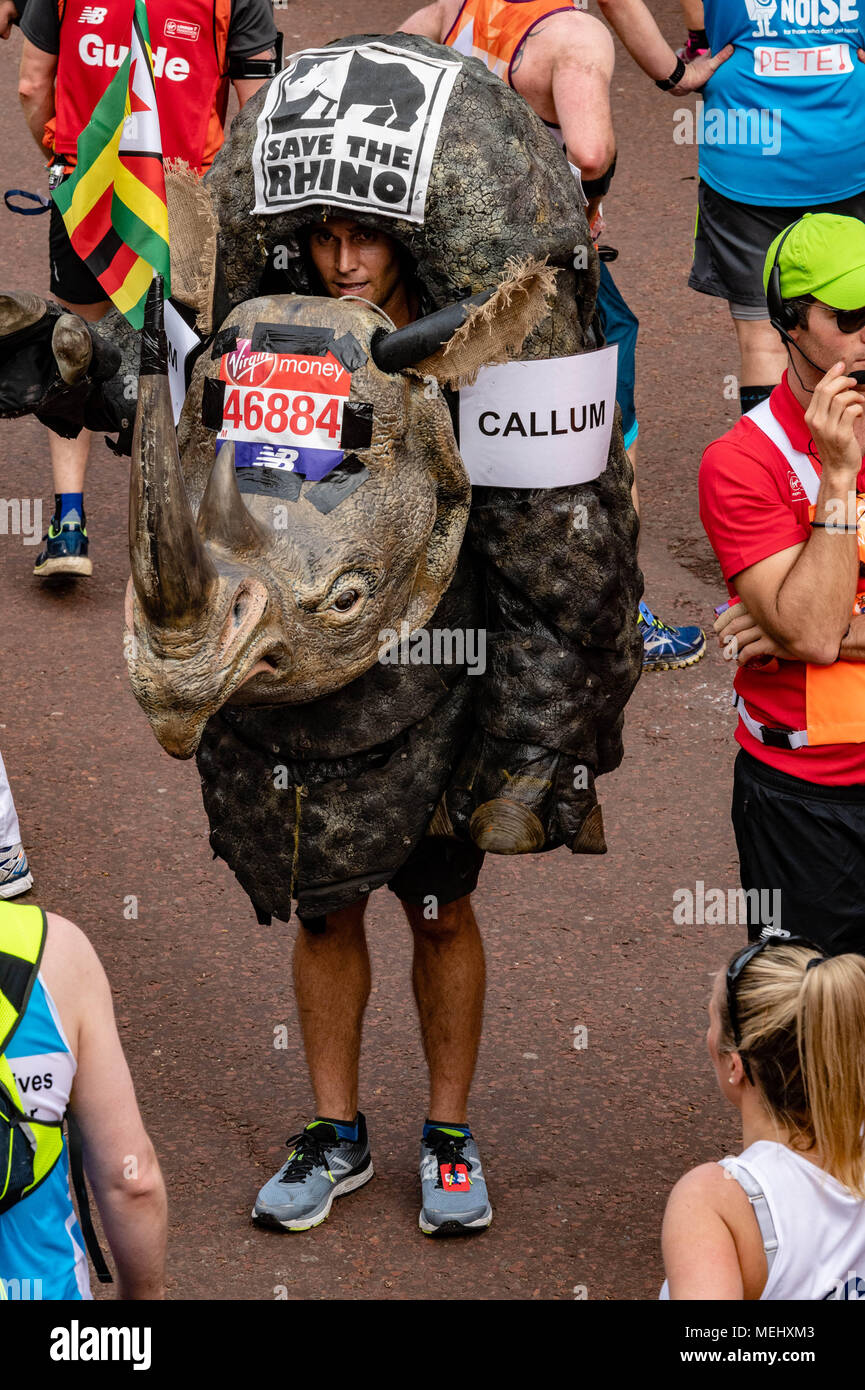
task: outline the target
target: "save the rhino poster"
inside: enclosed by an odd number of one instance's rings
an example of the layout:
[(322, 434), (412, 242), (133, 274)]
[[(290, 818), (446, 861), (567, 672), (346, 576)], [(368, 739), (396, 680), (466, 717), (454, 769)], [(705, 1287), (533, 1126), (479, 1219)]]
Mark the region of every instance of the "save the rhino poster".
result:
[(271, 83), (258, 123), (253, 160), (257, 214), (274, 214), (287, 209), (323, 202), (354, 211), (373, 211), (419, 223), (423, 221), (427, 187), (443, 114), (460, 66), (457, 62), (427, 58), (378, 42), (355, 47), (308, 50), (292, 55), (282, 73)]

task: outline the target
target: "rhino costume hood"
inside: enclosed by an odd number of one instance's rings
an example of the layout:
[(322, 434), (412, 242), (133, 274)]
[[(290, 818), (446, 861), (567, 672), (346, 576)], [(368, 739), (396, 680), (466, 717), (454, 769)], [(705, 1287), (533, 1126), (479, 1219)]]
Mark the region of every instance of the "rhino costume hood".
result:
[[(567, 357), (602, 345), (594, 314), (598, 269), (576, 184), (556, 143), (525, 103), (480, 64), (411, 35), (351, 38), (299, 58), (298, 82), (277, 100), (276, 79), (245, 105), (207, 179), (219, 254), (175, 275), (175, 294), (198, 311), (200, 328), (219, 331), (196, 363), (175, 444), (159, 370), (141, 377), (130, 508), (132, 681), (158, 738), (179, 757), (196, 752), (214, 850), (231, 865), (261, 916), (318, 918), (388, 880), (425, 833), (456, 835), (499, 853), (567, 847), (592, 854), (606, 849), (593, 779), (621, 761), (622, 710), (640, 672), (642, 645), (635, 625), (640, 587), (630, 473), (617, 412), (606, 469), (591, 482), (548, 488), (470, 488), (455, 453), (446, 404), (433, 388), (470, 381), (483, 363)], [(225, 360), (240, 344), (274, 350), (264, 331), (282, 324), (357, 344), (348, 408), (370, 407), (374, 422), (333, 474), (307, 478), (294, 496), (268, 494), (267, 469), (241, 468), (237, 441), (213, 450), (226, 407)], [(395, 237), (415, 266), (424, 309), (465, 306), (438, 335), (422, 323), (394, 333), (369, 306), (320, 299), (305, 252), (306, 228), (327, 214), (354, 218)], [(37, 405), (40, 417), (61, 428), (89, 384), (84, 423), (129, 431), (132, 411), (120, 392), (138, 337), (112, 314), (75, 349), (73, 329), (48, 308), (56, 368)], [(398, 51), (445, 63), (453, 85), (439, 107), (440, 129), (412, 172), (426, 187), (419, 207), (403, 169), (415, 100)], [(354, 629), (327, 615), (329, 647), (318, 649), (321, 627), (304, 627), (304, 586), (341, 572), (378, 543), (376, 583), (352, 579), (349, 594), (374, 608)], [(472, 679), (466, 658), (413, 661), (387, 663), (371, 637), (378, 623), (387, 631), (484, 633), (487, 670)], [(368, 157), (369, 173), (339, 196), (340, 170), (325, 167), (334, 149), (308, 131), (338, 104), (343, 117), (359, 109), (355, 153)], [(307, 152), (305, 172), (317, 199), (297, 205), (297, 169), (283, 169), (285, 151)], [(349, 73), (335, 94), (323, 79), (340, 49)], [(462, 337), (452, 335), (469, 299), (493, 291), (496, 299), (473, 308)], [(337, 477), (340, 497), (319, 512), (313, 491), (332, 488)], [(34, 306), (9, 341), (33, 331)], [(282, 536), (274, 526), (275, 500), (286, 515)], [(411, 459), (389, 448), (405, 436)], [(395, 197), (403, 197), (405, 216), (392, 216)], [(420, 438), (426, 467), (410, 452)], [(112, 352), (125, 360), (111, 378)], [(555, 269), (554, 289), (538, 266)], [(519, 321), (523, 299), (535, 307)]]

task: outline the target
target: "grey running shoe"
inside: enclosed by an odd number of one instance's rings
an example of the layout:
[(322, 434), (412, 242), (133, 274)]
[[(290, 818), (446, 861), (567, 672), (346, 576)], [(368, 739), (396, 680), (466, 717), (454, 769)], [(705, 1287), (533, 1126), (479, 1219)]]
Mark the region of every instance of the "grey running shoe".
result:
[(486, 1229), (492, 1221), (492, 1212), (477, 1146), (473, 1138), (453, 1129), (437, 1128), (427, 1132), (421, 1142), (420, 1173), (422, 1188), (422, 1207), (419, 1219), (420, 1229), (427, 1235), (434, 1236), (467, 1233)]
[(9, 899), (25, 892), (33, 886), (33, 879), (30, 871), (26, 854), (20, 842), (9, 847), (0, 848), (0, 899)]
[(260, 1225), (292, 1231), (303, 1231), (322, 1223), (328, 1216), (334, 1199), (358, 1188), (372, 1178), (373, 1170), (364, 1115), (358, 1113), (358, 1141), (341, 1140), (331, 1120), (315, 1118), (302, 1132), (286, 1141), (291, 1150), (289, 1159), (277, 1174), (265, 1184), (259, 1193), (252, 1212), (253, 1220)]

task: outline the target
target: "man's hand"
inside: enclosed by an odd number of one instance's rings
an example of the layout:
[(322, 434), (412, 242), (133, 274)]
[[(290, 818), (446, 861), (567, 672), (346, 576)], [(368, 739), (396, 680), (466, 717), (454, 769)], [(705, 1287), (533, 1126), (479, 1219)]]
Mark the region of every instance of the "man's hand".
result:
[(823, 470), (835, 476), (843, 483), (852, 483), (853, 490), (862, 462), (862, 448), (860, 443), (863, 415), (863, 397), (846, 374), (844, 362), (837, 362), (829, 370), (815, 388), (805, 418), (818, 452)]
[(670, 89), (671, 93), (678, 95), (691, 93), (702, 89), (721, 64), (731, 57), (734, 51), (733, 45), (727, 45), (716, 55), (699, 57), (687, 65), (681, 82)]
[(13, 0), (0, 0), (0, 39), (7, 40), (10, 36), (13, 24), (19, 19), (19, 11), (17, 6)]
[(777, 659), (796, 660), (795, 656), (765, 632), (751, 615), (744, 604), (740, 601), (719, 616), (713, 626), (725, 659), (737, 661), (739, 665), (746, 666), (757, 661), (765, 672), (777, 670)]

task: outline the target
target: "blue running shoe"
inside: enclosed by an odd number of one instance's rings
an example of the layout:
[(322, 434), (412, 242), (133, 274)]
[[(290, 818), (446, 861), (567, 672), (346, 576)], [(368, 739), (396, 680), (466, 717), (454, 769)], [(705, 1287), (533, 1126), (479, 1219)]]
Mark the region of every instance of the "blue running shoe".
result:
[(33, 879), (29, 867), (27, 857), (22, 845), (19, 843), (10, 847), (0, 848), (0, 899), (9, 899), (27, 891), (33, 886)]
[(492, 1212), (477, 1146), (473, 1138), (456, 1129), (436, 1128), (428, 1131), (421, 1141), (420, 1172), (422, 1191), (422, 1207), (419, 1218), (420, 1229), (427, 1235), (434, 1236), (470, 1233), (487, 1229), (492, 1221)]
[(669, 670), (687, 667), (699, 661), (705, 653), (706, 639), (703, 630), (697, 626), (670, 627), (655, 616), (644, 602), (640, 602), (638, 624), (644, 643), (643, 670)]
[(92, 563), (88, 556), (88, 537), (84, 522), (69, 524), (65, 523), (58, 528), (56, 514), (50, 521), (48, 534), (42, 538), (46, 547), (38, 554), (34, 566), (33, 574), (43, 577), (58, 575), (88, 576), (92, 575)]
[(339, 1136), (333, 1122), (316, 1118), (300, 1133), (286, 1141), (291, 1150), (289, 1159), (276, 1175), (260, 1189), (251, 1216), (258, 1225), (291, 1231), (303, 1231), (322, 1223), (328, 1216), (334, 1199), (360, 1187), (372, 1178), (373, 1170), (364, 1115), (358, 1113), (358, 1141), (344, 1140)]

